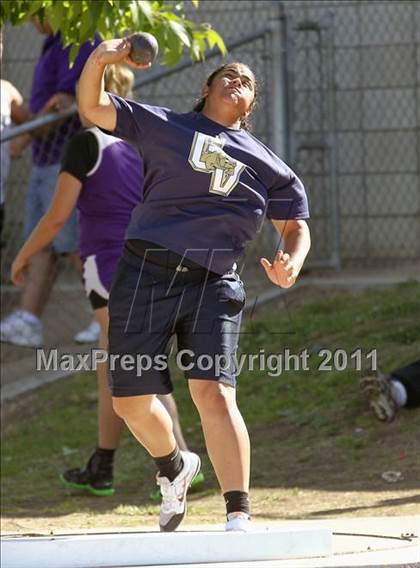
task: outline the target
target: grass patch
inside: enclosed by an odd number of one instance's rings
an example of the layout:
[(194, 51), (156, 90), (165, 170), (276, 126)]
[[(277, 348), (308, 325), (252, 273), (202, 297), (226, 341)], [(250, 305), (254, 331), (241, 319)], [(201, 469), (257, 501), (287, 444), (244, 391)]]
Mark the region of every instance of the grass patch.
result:
[[(295, 517), (311, 516), (310, 505), (299, 506), (301, 491), (309, 490), (323, 495), (317, 511), (334, 507), (325, 497), (325, 491), (355, 492), (359, 491), (384, 492), (417, 489), (420, 476), (420, 453), (417, 433), (420, 428), (419, 411), (402, 410), (393, 424), (384, 425), (375, 421), (360, 396), (358, 384), (360, 373), (353, 368), (354, 360), (349, 360), (345, 370), (320, 371), (319, 349), (341, 349), (348, 354), (359, 348), (363, 356), (375, 348), (381, 367), (388, 371), (417, 358), (420, 339), (420, 286), (414, 282), (385, 289), (374, 289), (359, 293), (332, 292), (316, 298), (308, 291), (266, 305), (245, 321), (241, 344), (242, 353), (284, 354), (286, 348), (292, 353), (308, 352), (308, 370), (292, 370), (270, 377), (265, 370), (243, 371), (239, 379), (238, 394), (239, 404), (249, 428), (253, 445), (252, 484), (254, 491), (254, 507), (257, 515), (267, 502), (272, 510), (284, 510), (285, 502), (293, 501)], [(54, 384), (18, 401), (3, 430), (2, 467), (3, 517), (12, 519), (32, 517), (58, 518), (77, 513), (92, 516), (103, 514), (114, 515), (116, 524), (122, 517), (155, 518), (158, 509), (147, 500), (155, 474), (153, 463), (128, 433), (124, 436), (116, 462), (116, 496), (102, 499), (75, 492), (70, 493), (61, 486), (57, 476), (65, 467), (83, 466), (96, 442), (96, 387), (94, 373), (82, 373)], [(191, 447), (201, 454), (207, 482), (206, 491), (191, 500), (190, 515), (208, 519), (222, 512), (216, 481), (205, 452), (198, 415), (190, 399), (185, 382), (178, 371), (174, 374), (175, 393), (185, 435)], [(381, 479), (381, 472), (392, 469), (402, 470), (404, 478), (395, 489)], [(335, 508), (345, 507), (345, 500)]]

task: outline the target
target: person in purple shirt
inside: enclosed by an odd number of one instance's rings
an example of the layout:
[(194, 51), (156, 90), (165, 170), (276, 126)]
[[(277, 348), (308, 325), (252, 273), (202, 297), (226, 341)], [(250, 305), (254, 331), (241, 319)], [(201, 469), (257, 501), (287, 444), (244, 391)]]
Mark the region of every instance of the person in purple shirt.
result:
[[(63, 158), (55, 192), (49, 208), (19, 252), (12, 266), (12, 280), (19, 286), (25, 285), (26, 270), (34, 256), (52, 241), (70, 216), (78, 208), (80, 220), (80, 253), (82, 258), (85, 290), (101, 328), (101, 333), (99, 345), (105, 352), (107, 348), (108, 318), (108, 298), (114, 271), (122, 251), (126, 229), (133, 209), (142, 200), (143, 168), (137, 149), (117, 138), (103, 133), (96, 127), (87, 129), (77, 134), (70, 140)], [(113, 479), (113, 464), (114, 454), (119, 444), (124, 423), (114, 412), (108, 382), (108, 367), (105, 361), (98, 364), (98, 446), (84, 469), (78, 468), (66, 470), (60, 478), (66, 486), (87, 490), (98, 496), (106, 496), (114, 494)], [(107, 89), (125, 96), (131, 91), (134, 77), (132, 72), (120, 65), (108, 66), (105, 82)], [(176, 438), (181, 447), (187, 449), (180, 425), (175, 401), (171, 394), (160, 396), (161, 402), (172, 416)], [(204, 479), (201, 473), (195, 480), (197, 484)]]
[[(78, 228), (76, 211), (74, 212), (48, 249), (41, 250), (32, 260), (27, 285), (23, 291), (18, 308), (2, 321), (0, 325), (1, 340), (17, 345), (29, 347), (41, 346), (43, 342), (43, 327), (40, 319), (49, 296), (57, 272), (55, 268), (58, 255), (68, 254), (77, 271), (81, 269), (78, 248)], [(99, 36), (95, 36), (94, 44), (87, 42), (82, 45), (72, 68), (69, 63), (70, 46), (63, 48), (60, 33), (54, 34), (46, 18), (42, 23), (34, 17), (33, 22), (39, 32), (47, 35), (42, 47), (42, 51), (34, 70), (29, 106), (33, 118), (53, 112), (65, 111), (75, 103), (75, 88), (82, 69), (89, 55), (100, 40)], [(78, 117), (74, 116), (49, 126), (41, 127), (32, 134), (22, 135), (19, 142), (20, 150), (30, 142), (32, 147), (32, 169), (25, 204), (24, 227), (24, 239), (28, 237), (48, 208), (50, 204), (59, 172), (65, 144), (81, 127)]]
[[(184, 370), (191, 396), (200, 416), (207, 448), (225, 499), (227, 517), (226, 530), (248, 531), (251, 527), (249, 501), (250, 444), (246, 427), (236, 402), (236, 357), (242, 312), (245, 301), (244, 287), (235, 269), (247, 243), (254, 238), (264, 218), (270, 219), (282, 240), (284, 249), (276, 253), (273, 262), (263, 257), (261, 263), (270, 281), (284, 289), (293, 286), (310, 248), (307, 200), (303, 184), (291, 169), (247, 130), (247, 123), (256, 99), (256, 80), (250, 68), (242, 63), (226, 64), (215, 70), (204, 85), (201, 99), (194, 111), (180, 114), (165, 108), (145, 105), (108, 94), (103, 90), (102, 79), (107, 64), (122, 62), (135, 66), (129, 58), (130, 37), (102, 42), (88, 59), (79, 81), (79, 104), (82, 115), (101, 128), (128, 141), (138, 148), (143, 160), (145, 177), (143, 203), (134, 209), (126, 237), (126, 245), (114, 279), (109, 302), (109, 351), (115, 362), (111, 378), (114, 409), (153, 458), (158, 470), (157, 480), (163, 496), (159, 522), (161, 531), (174, 531), (185, 516), (187, 489), (200, 465), (199, 455), (180, 450), (174, 437), (171, 419), (156, 397), (173, 391), (168, 368), (161, 365), (168, 338), (175, 332), (178, 342), (177, 364)], [(139, 355), (150, 364), (141, 368), (125, 365), (128, 356)]]

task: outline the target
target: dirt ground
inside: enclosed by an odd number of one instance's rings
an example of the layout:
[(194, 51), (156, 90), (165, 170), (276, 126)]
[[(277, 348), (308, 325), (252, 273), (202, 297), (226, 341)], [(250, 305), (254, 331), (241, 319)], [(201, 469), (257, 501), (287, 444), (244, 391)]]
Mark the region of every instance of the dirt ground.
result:
[[(316, 520), (329, 518), (420, 515), (420, 464), (417, 439), (407, 439), (406, 432), (416, 430), (420, 422), (420, 413), (415, 411), (401, 412), (394, 423), (388, 425), (372, 422), (376, 439), (374, 448), (362, 450), (359, 462), (351, 458), (351, 451), (339, 452), (332, 441), (326, 440), (314, 447), (297, 450), (293, 445), (288, 451), (283, 444), (281, 453), (276, 452), (276, 441), (280, 436), (295, 437), (301, 434), (311, 442), (309, 425), (297, 430), (280, 421), (269, 428), (255, 428), (250, 432), (253, 445), (253, 466), (251, 497), (253, 518), (256, 522), (307, 519)], [(156, 529), (159, 507), (148, 500), (150, 486), (144, 487), (132, 480), (126, 484), (119, 483), (117, 470), (116, 493), (113, 497), (101, 498), (62, 488), (58, 481), (51, 489), (51, 498), (42, 502), (24, 500), (17, 511), (3, 511), (2, 526), (3, 534), (56, 534), (81, 531), (114, 531)], [(188, 517), (182, 526), (224, 523), (224, 505), (214, 477), (207, 467), (206, 472), (206, 486), (202, 492), (189, 495)], [(400, 479), (395, 482), (388, 482), (381, 476), (386, 470), (400, 471)], [(204, 447), (198, 451), (203, 456)]]
[[(253, 510), (253, 519), (257, 522), (304, 519), (311, 520), (342, 517), (354, 517), (416, 515), (420, 514), (420, 495), (418, 490), (410, 489), (371, 491), (327, 491), (306, 489), (270, 491), (256, 488), (252, 490)], [(86, 511), (53, 517), (31, 517), (27, 516), (4, 517), (2, 521), (2, 534), (57, 534), (82, 530), (103, 532), (134, 529), (138, 530), (146, 528), (157, 528), (158, 507), (154, 506), (147, 509), (121, 504), (112, 510), (100, 512)], [(204, 496), (192, 496), (189, 500), (189, 515), (182, 526), (213, 523), (223, 523), (222, 499), (218, 495)]]

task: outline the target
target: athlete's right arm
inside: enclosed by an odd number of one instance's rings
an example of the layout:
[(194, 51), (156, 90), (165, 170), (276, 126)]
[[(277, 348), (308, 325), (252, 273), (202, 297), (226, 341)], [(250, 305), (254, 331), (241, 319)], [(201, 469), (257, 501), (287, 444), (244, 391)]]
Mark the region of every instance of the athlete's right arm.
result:
[(95, 125), (108, 131), (113, 132), (116, 126), (117, 120), (117, 113), (113, 104), (104, 89), (104, 82), (103, 78), (106, 65), (123, 63), (135, 68), (147, 68), (151, 65), (138, 65), (133, 63), (128, 57), (130, 50), (130, 43), (128, 38), (105, 40), (92, 52), (87, 61), (80, 77), (78, 95), (79, 112), (89, 121)]

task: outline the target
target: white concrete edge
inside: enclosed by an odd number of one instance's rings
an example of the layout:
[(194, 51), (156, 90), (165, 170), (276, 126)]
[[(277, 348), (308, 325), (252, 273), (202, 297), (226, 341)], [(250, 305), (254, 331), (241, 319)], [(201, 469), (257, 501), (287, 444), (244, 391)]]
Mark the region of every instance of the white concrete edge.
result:
[(87, 568), (106, 568), (118, 566), (143, 566), (221, 562), (265, 561), (293, 558), (326, 557), (332, 554), (332, 530), (325, 525), (314, 523), (312, 527), (254, 531), (246, 533), (236, 532), (226, 533), (221, 531), (165, 533), (155, 533), (87, 535), (52, 537), (5, 538), (1, 542), (2, 568)]

